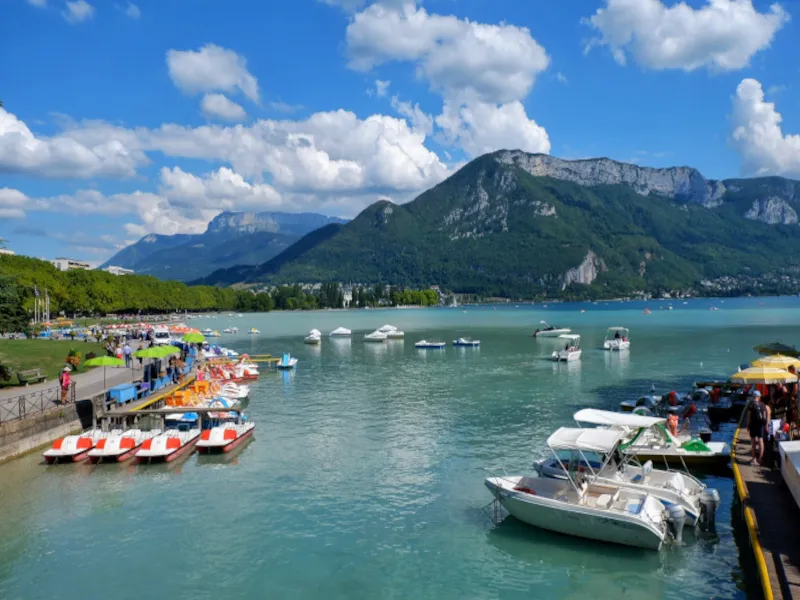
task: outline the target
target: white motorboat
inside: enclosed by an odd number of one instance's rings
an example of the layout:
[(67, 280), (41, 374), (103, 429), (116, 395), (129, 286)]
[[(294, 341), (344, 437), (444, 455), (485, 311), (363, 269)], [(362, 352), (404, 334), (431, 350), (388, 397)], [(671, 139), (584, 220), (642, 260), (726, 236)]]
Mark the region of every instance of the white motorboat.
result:
[(580, 359), (582, 354), (582, 350), (580, 347), (580, 335), (568, 333), (559, 335), (557, 341), (564, 343), (564, 348), (557, 350), (552, 353), (552, 359), (555, 361), (574, 361)]
[(399, 330), (393, 330), (386, 333), (388, 339), (393, 340), (404, 339), (405, 335), (403, 331)]
[(233, 450), (242, 444), (253, 435), (255, 427), (255, 423), (244, 421), (238, 416), (228, 422), (224, 422), (209, 429), (203, 430), (196, 444), (199, 452), (205, 454), (216, 452), (226, 453)]
[(133, 457), (143, 442), (161, 433), (161, 430), (144, 431), (137, 429), (131, 429), (127, 430), (112, 430), (107, 437), (100, 439), (94, 448), (88, 452), (88, 457), (91, 463), (108, 462), (123, 462)]
[(96, 445), (100, 440), (110, 435), (110, 432), (104, 432), (99, 429), (93, 429), (77, 435), (69, 435), (55, 440), (50, 448), (42, 454), (47, 464), (53, 464), (61, 462), (80, 462), (86, 459), (88, 454)]
[(238, 333), (239, 330), (237, 326), (236, 328), (235, 326), (230, 328), (230, 333), (234, 334)]
[(609, 327), (605, 337), (603, 347), (605, 350), (616, 351), (621, 351), (630, 349), (629, 329), (624, 327)]
[(443, 349), (447, 346), (445, 342), (421, 340), (415, 343), (415, 347), (419, 349)]
[(388, 338), (387, 334), (383, 332), (377, 330), (373, 332), (364, 336), (364, 342), (373, 343), (379, 343), (386, 342)]
[(248, 333), (251, 335), (256, 335), (260, 334), (260, 332), (259, 330), (255, 328), (251, 328)]
[(291, 369), (295, 367), (298, 363), (298, 359), (294, 357), (287, 353), (285, 353), (280, 360), (276, 364), (277, 369)]
[(208, 337), (212, 336), (213, 332), (213, 330), (209, 328), (207, 328), (201, 331), (201, 333), (206, 337)]
[(383, 333), (388, 333), (392, 331), (396, 331), (397, 329), (395, 326), (387, 324), (386, 324), (382, 326), (376, 330)]
[[(674, 508), (670, 517), (659, 500), (647, 492), (618, 483), (610, 484), (600, 483), (589, 473), (573, 473), (565, 468), (566, 480), (545, 477), (501, 476), (487, 478), (485, 484), (492, 494), (511, 515), (528, 524), (567, 535), (656, 550), (671, 538), (680, 539), (685, 516), (679, 506)], [(558, 451), (575, 451), (581, 454), (587, 451), (605, 455), (611, 454), (623, 438), (622, 430), (566, 428), (561, 427), (547, 439), (547, 445), (560, 463)]]
[(344, 327), (339, 327), (330, 332), (329, 337), (347, 337), (351, 336), (351, 330)]
[[(571, 472), (588, 472), (600, 483), (609, 485), (620, 484), (645, 491), (655, 496), (668, 508), (675, 503), (682, 506), (686, 514), (687, 523), (693, 526), (701, 520), (703, 529), (713, 529), (720, 498), (717, 490), (709, 488), (687, 471), (662, 470), (654, 469), (652, 460), (642, 464), (632, 455), (614, 451), (604, 457), (588, 451), (582, 455), (572, 452), (567, 461), (552, 458), (535, 462), (534, 468), (540, 476), (566, 479), (565, 469)], [(609, 426), (633, 428), (657, 426), (659, 419), (592, 409), (583, 409), (573, 416), (577, 422), (601, 422)]]
[(233, 331), (229, 328), (224, 328), (222, 333), (225, 334), (231, 334), (232, 332)]
[(219, 391), (219, 395), (224, 398), (235, 401), (239, 401), (248, 397), (250, 392), (250, 388), (248, 385), (238, 384), (234, 382), (226, 382)]
[(453, 345), (459, 347), (476, 347), (480, 346), (480, 340), (473, 340), (470, 338), (466, 338), (462, 337), (453, 341)]
[(539, 330), (539, 328), (534, 332), (533, 337), (537, 338), (539, 337), (546, 338), (556, 338), (563, 334), (567, 334), (571, 333), (571, 329), (567, 328), (561, 328), (557, 326), (550, 326), (546, 321), (541, 321), (540, 323), (545, 326)]
[(321, 337), (322, 335), (320, 331), (316, 329), (312, 329), (309, 333), (304, 339), (304, 343), (313, 345), (317, 345), (321, 343)]
[[(194, 450), (194, 446), (201, 434), (201, 430), (197, 426), (187, 430), (169, 429), (143, 442), (140, 448), (135, 454), (138, 462), (145, 463), (159, 461), (170, 462)], [(189, 414), (181, 415), (181, 420), (191, 420)]]
[[(648, 417), (627, 413), (616, 413), (608, 411), (592, 410), (576, 412), (575, 419), (581, 422), (622, 430), (626, 436), (625, 443), (620, 446), (620, 451), (624, 454), (631, 455), (641, 462), (652, 460), (655, 465), (679, 466), (688, 471), (688, 466), (707, 469), (714, 469), (726, 467), (730, 459), (730, 446), (724, 442), (707, 442), (687, 434), (674, 436), (665, 428), (666, 418)], [(650, 419), (649, 426), (635, 425), (639, 419)]]

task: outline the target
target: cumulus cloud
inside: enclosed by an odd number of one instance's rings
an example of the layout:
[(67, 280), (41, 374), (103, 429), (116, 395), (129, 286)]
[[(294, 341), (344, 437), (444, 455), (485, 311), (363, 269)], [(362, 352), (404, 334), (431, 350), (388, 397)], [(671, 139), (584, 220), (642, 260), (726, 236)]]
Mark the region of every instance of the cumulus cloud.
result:
[(239, 121), (245, 119), (247, 115), (242, 106), (230, 100), (225, 96), (221, 94), (205, 94), (201, 103), (201, 109), (206, 116), (212, 118), (218, 118), (230, 121)]
[(0, 218), (25, 218), (25, 206), (28, 199), (26, 195), (17, 190), (5, 187), (0, 189)]
[(766, 102), (761, 84), (757, 79), (743, 79), (738, 86), (733, 101), (733, 142), (742, 159), (742, 170), (747, 175), (779, 175), (800, 177), (800, 134), (784, 134), (781, 128), (782, 115), (776, 110), (774, 103)]
[(77, 0), (73, 1), (67, 1), (65, 10), (62, 11), (62, 15), (69, 23), (74, 24), (80, 23), (92, 18), (94, 15), (94, 7), (84, 0)]
[(723, 71), (737, 70), (747, 66), (753, 55), (769, 46), (776, 33), (789, 20), (789, 16), (779, 4), (773, 4), (767, 12), (759, 13), (750, 0), (708, 0), (706, 5), (696, 9), (682, 2), (667, 7), (661, 0), (606, 0), (607, 4), (588, 19), (587, 23), (600, 33), (600, 37), (593, 39), (586, 48), (599, 44), (608, 46), (617, 62), (624, 65), (629, 55), (641, 66), (657, 70), (670, 69), (695, 70), (703, 67)]
[(277, 209), (281, 204), (281, 196), (272, 186), (265, 184), (251, 184), (240, 175), (225, 166), (200, 178), (177, 167), (171, 169), (162, 168), (160, 175), (162, 185), (160, 191), (163, 196), (169, 199), (172, 206), (185, 208), (191, 211), (197, 208), (223, 210), (255, 210), (260, 211)]
[(12, 172), (44, 177), (65, 178), (85, 178), (98, 176), (116, 178), (134, 176), (137, 167), (148, 162), (144, 153), (127, 146), (117, 137), (113, 135), (104, 136), (84, 143), (64, 134), (48, 138), (35, 136), (27, 126), (13, 114), (0, 107), (0, 173)]
[(124, 14), (128, 17), (135, 20), (141, 18), (141, 11), (138, 6), (130, 2), (129, 1), (126, 7), (125, 6)]
[(374, 92), (377, 97), (382, 97), (386, 96), (389, 87), (392, 81), (384, 80), (375, 80), (375, 90)]
[(189, 50), (185, 51), (171, 49), (167, 53), (167, 62), (169, 74), (174, 84), (183, 91), (190, 94), (215, 91), (235, 92), (239, 91), (256, 103), (259, 99), (259, 89), (257, 79), (247, 71), (247, 61), (235, 52), (212, 44), (208, 44), (196, 51)]

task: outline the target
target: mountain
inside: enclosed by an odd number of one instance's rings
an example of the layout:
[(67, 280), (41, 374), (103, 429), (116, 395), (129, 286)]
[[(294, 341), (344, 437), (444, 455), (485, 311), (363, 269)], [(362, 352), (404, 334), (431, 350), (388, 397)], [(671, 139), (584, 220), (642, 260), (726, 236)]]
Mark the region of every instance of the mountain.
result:
[(279, 254), (309, 232), (329, 224), (343, 224), (345, 220), (314, 213), (295, 213), (273, 212), (247, 213), (223, 212), (212, 220), (204, 234), (148, 235), (122, 250), (103, 264), (101, 268), (113, 265), (134, 270), (138, 274), (152, 275), (159, 278), (187, 281), (202, 277), (215, 270), (235, 265), (258, 265)]
[(457, 292), (507, 296), (549, 294), (617, 295), (637, 290), (666, 290), (695, 286), (704, 280), (728, 277), (755, 277), (800, 265), (800, 230), (796, 221), (800, 203), (800, 183), (777, 177), (717, 181), (705, 179), (696, 169), (685, 167), (654, 169), (602, 159), (568, 161), (549, 156), (504, 150), (477, 158), (443, 182), (404, 206), (382, 201), (370, 206), (351, 222), (327, 234), (308, 238), (258, 267), (217, 271), (202, 280), (206, 283), (351, 281), (376, 282), (421, 287), (436, 284)]

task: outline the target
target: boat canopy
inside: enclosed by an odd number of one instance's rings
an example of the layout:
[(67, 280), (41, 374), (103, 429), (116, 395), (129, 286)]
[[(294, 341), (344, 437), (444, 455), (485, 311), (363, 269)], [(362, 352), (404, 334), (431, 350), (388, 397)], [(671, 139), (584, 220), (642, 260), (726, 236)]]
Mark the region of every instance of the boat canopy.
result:
[(576, 340), (580, 340), (581, 335), (577, 334), (562, 334), (558, 336), (561, 339), (566, 339), (575, 341)]
[(626, 327), (618, 326), (612, 326), (614, 327), (609, 327), (607, 331), (610, 332), (618, 332), (616, 331), (623, 332), (627, 332), (630, 330)]
[(575, 421), (582, 423), (587, 423), (606, 426), (614, 426), (634, 428), (649, 428), (666, 422), (665, 418), (643, 416), (632, 413), (620, 413), (595, 409), (582, 409), (574, 414)]
[(606, 454), (612, 452), (625, 434), (619, 429), (586, 429), (561, 427), (548, 438), (547, 443), (551, 450), (573, 450), (588, 451)]

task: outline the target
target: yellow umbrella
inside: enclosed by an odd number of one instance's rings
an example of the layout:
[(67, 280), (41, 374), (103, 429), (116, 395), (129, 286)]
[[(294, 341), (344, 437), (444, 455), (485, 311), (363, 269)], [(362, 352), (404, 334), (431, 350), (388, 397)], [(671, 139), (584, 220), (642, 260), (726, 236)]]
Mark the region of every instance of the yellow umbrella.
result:
[(739, 371), (731, 376), (730, 380), (735, 383), (752, 384), (768, 384), (766, 385), (789, 383), (797, 382), (798, 378), (797, 376), (783, 369), (768, 367), (762, 367), (752, 367)]
[(752, 367), (767, 367), (787, 370), (791, 365), (799, 369), (800, 369), (800, 359), (777, 354), (775, 355), (768, 356), (754, 360), (751, 364)]

